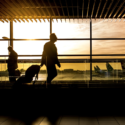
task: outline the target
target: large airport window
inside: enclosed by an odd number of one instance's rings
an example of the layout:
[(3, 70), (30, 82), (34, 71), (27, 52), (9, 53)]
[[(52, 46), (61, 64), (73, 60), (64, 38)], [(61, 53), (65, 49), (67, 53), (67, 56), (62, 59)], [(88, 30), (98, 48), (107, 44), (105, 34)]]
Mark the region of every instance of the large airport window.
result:
[(74, 19), (70, 19), (70, 20), (68, 19), (64, 20), (66, 19), (62, 19), (62, 23), (59, 19), (57, 23), (56, 19), (55, 18), (52, 24), (52, 32), (56, 34), (58, 38), (89, 38), (90, 36), (90, 20)]
[[(53, 81), (65, 81), (65, 83), (69, 83), (66, 81), (83, 81), (90, 80), (90, 76), (92, 75), (92, 80), (98, 80), (102, 81), (109, 80), (124, 80), (124, 74), (122, 64), (124, 60), (124, 56), (120, 56), (116, 54), (125, 54), (125, 40), (121, 40), (101, 39), (104, 38), (124, 38), (125, 34), (123, 30), (125, 29), (123, 20), (119, 21), (108, 19), (103, 20), (101, 19), (92, 20), (92, 68), (90, 62), (90, 24), (90, 20), (80, 19), (62, 19), (62, 23), (60, 19), (53, 19), (52, 24), (52, 33), (56, 34), (58, 39), (55, 43), (57, 50), (59, 59), (61, 64), (61, 69), (56, 64), (58, 74)], [(28, 40), (13, 40), (13, 47), (15, 51), (16, 51), (18, 55), (24, 55), (23, 57), (21, 56), (18, 57), (18, 68), (23, 76), (27, 68), (34, 64), (40, 65), (40, 61), (43, 50), (44, 44), (49, 41), (50, 29), (50, 22), (46, 21), (45, 23), (44, 21), (40, 22), (37, 19), (37, 22), (28, 22), (30, 23), (25, 22), (17, 23), (13, 22), (13, 39), (30, 39)], [(5, 74), (0, 77), (0, 81), (8, 81), (7, 70), (7, 66), (6, 62), (2, 62), (3, 60), (8, 58), (6, 57), (0, 57), (1, 61), (0, 72), (1, 73)], [(10, 38), (9, 23), (0, 23), (0, 30), (1, 40), (3, 36)], [(0, 55), (8, 55), (8, 40), (0, 41)], [(40, 69), (38, 81), (46, 81), (47, 73), (45, 65)], [(45, 40), (29, 40), (31, 39), (47, 39)], [(84, 38), (88, 38), (88, 40), (83, 40)], [(97, 40), (93, 40), (93, 38), (98, 38)], [(78, 40), (72, 40), (76, 38)], [(92, 70), (92, 74), (91, 74), (90, 70)]]
[(93, 18), (92, 23), (92, 37), (95, 38), (123, 38), (125, 37), (125, 33), (124, 31), (125, 27), (123, 19), (121, 22), (118, 20), (116, 22), (116, 19), (104, 19), (106, 20), (100, 19), (98, 19), (94, 20)]
[(45, 23), (42, 19), (42, 22), (39, 22), (38, 19), (36, 23), (35, 21), (31, 22), (32, 21), (27, 22), (23, 23), (25, 22), (18, 23), (20, 22), (15, 23), (14, 21), (13, 26), (14, 35), (13, 33), (14, 36), (12, 36), (16, 39), (44, 39), (49, 38), (50, 32), (50, 21), (49, 23), (46, 19)]

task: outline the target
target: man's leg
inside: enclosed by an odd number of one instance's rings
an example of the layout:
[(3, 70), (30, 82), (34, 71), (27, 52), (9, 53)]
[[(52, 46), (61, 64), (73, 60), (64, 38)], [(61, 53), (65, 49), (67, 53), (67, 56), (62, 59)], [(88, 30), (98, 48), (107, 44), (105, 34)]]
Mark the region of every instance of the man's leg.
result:
[(16, 80), (15, 74), (15, 70), (10, 70), (9, 73), (9, 81), (11, 82), (15, 82)]
[(57, 71), (55, 65), (54, 65), (50, 67), (47, 67), (47, 71), (48, 75), (47, 79), (47, 83), (50, 83), (51, 85), (51, 81), (57, 76)]

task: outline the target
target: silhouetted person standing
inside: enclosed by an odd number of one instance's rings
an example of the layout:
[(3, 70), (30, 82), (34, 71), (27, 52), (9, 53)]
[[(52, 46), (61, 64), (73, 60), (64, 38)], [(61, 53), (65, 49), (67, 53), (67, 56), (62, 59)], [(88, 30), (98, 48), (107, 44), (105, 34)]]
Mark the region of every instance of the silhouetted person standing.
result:
[(41, 65), (42, 67), (45, 63), (47, 70), (47, 75), (48, 73), (47, 80), (47, 84), (51, 84), (52, 79), (54, 79), (57, 75), (57, 71), (55, 65), (56, 64), (59, 66), (57, 67), (61, 67), (61, 66), (58, 59), (57, 54), (57, 49), (54, 43), (57, 41), (57, 38), (55, 34), (53, 33), (51, 34), (50, 35), (50, 41), (46, 43), (45, 44), (43, 50), (43, 55), (42, 53), (43, 57), (42, 55)]
[(10, 45), (8, 48), (9, 53), (9, 57), (7, 61), (7, 65), (9, 74), (9, 81), (12, 82), (16, 81), (16, 77), (14, 77), (15, 75), (15, 69), (19, 68), (18, 67), (17, 63), (17, 59), (18, 55), (17, 54)]

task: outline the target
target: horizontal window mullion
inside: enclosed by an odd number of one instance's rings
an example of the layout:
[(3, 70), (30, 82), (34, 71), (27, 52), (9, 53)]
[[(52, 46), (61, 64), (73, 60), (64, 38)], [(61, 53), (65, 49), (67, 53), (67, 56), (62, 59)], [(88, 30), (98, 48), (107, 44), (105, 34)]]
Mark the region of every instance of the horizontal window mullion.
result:
[[(60, 63), (90, 63), (90, 59), (59, 59)], [(114, 59), (92, 59), (92, 63), (97, 63), (112, 62), (120, 62), (125, 60), (125, 58), (118, 58)], [(41, 63), (41, 59), (18, 59), (18, 63)], [(0, 63), (6, 63), (7, 59), (0, 59)]]
[[(125, 56), (125, 54), (92, 54), (92, 56)], [(60, 56), (90, 56), (90, 54), (85, 54), (77, 55), (79, 54), (74, 55), (70, 55), (67, 54), (63, 55), (57, 55)], [(37, 56), (41, 56), (43, 55), (18, 55), (18, 57), (29, 57), (27, 56), (32, 57), (30, 56), (34, 57)], [(8, 55), (0, 55), (0, 57), (8, 57)]]
[[(66, 38), (61, 38), (63, 39), (56, 39), (59, 40), (125, 40), (125, 38), (91, 38), (93, 39), (87, 38), (75, 38), (77, 39), (73, 38), (68, 38), (70, 39)], [(29, 41), (30, 40), (34, 41), (37, 40), (35, 41), (44, 40), (51, 40), (49, 39), (0, 39), (0, 41), (5, 41), (12, 40), (16, 41), (14, 40), (19, 41)]]

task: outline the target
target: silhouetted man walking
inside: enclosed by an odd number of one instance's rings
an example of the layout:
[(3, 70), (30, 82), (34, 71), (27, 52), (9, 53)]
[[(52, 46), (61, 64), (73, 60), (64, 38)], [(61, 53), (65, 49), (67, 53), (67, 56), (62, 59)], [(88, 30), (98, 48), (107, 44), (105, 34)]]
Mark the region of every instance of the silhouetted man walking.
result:
[(8, 49), (9, 53), (9, 57), (7, 61), (7, 65), (9, 74), (9, 81), (11, 82), (15, 82), (16, 80), (15, 73), (15, 69), (18, 68), (17, 62), (17, 58), (18, 56), (16, 52), (15, 52), (11, 46), (9, 46)]
[(61, 66), (58, 59), (57, 54), (57, 49), (54, 43), (57, 41), (57, 38), (55, 34), (53, 33), (51, 34), (50, 35), (50, 41), (46, 43), (45, 43), (42, 56), (41, 65), (42, 66), (45, 64), (47, 68), (47, 75), (48, 73), (47, 80), (47, 84), (51, 84), (52, 79), (54, 79), (57, 75), (57, 71), (55, 65), (56, 64), (59, 66), (57, 67), (61, 67)]

